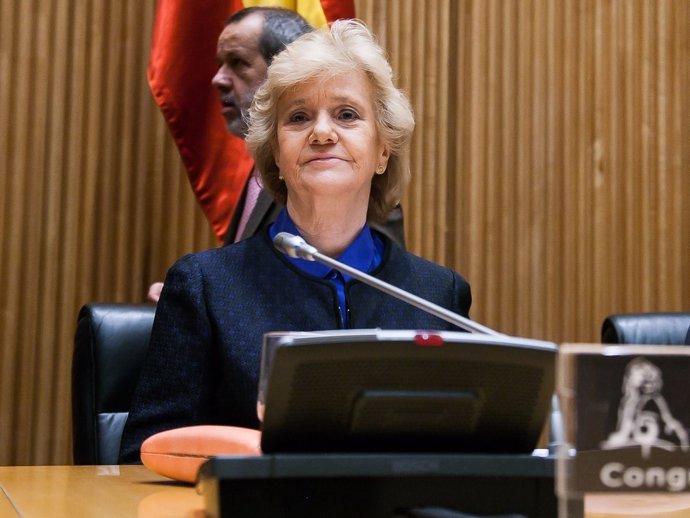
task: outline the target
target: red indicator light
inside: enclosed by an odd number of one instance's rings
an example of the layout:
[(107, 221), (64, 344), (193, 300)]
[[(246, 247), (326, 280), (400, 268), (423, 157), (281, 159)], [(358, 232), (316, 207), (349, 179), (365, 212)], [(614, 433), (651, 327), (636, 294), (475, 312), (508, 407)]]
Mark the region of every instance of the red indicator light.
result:
[(414, 340), (415, 344), (419, 346), (432, 347), (438, 347), (443, 345), (445, 343), (441, 335), (428, 333), (424, 332), (421, 332), (415, 335)]

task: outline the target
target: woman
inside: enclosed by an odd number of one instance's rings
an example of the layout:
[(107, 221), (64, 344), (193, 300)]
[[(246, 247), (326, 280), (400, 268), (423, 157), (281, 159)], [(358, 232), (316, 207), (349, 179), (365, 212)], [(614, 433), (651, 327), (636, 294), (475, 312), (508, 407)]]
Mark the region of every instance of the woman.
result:
[(231, 246), (185, 256), (169, 270), (157, 311), (148, 354), (122, 440), (121, 462), (136, 462), (141, 441), (162, 430), (199, 424), (218, 424), (257, 428), (256, 403), (262, 336), (268, 331), (303, 331), (348, 328), (418, 329), (455, 329), (452, 325), (315, 262), (289, 258), (273, 248), (272, 237), (284, 231), (300, 235), (321, 252), (467, 317), (471, 302), (470, 287), (459, 274), (412, 255), (369, 227), (368, 222), (381, 222), (398, 201), (409, 178), (408, 150), (414, 122), (407, 98), (393, 85), (390, 65), (364, 25), (356, 21), (338, 21), (329, 29), (302, 36), (272, 61), (267, 80), (256, 94), (249, 116), (248, 146), (252, 151), (266, 187), (287, 207), (268, 231)]

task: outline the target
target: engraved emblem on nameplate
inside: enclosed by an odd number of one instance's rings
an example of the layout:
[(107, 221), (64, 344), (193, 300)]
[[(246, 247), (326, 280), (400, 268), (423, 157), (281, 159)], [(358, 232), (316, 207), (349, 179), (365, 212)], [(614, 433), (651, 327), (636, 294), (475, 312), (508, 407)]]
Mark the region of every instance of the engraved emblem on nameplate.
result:
[(690, 379), (690, 348), (682, 347), (605, 347), (597, 353), (573, 355), (572, 371), (574, 391), (574, 424), (576, 428), (570, 476), (574, 477), (571, 489), (587, 492), (690, 492), (690, 401), (688, 383)]

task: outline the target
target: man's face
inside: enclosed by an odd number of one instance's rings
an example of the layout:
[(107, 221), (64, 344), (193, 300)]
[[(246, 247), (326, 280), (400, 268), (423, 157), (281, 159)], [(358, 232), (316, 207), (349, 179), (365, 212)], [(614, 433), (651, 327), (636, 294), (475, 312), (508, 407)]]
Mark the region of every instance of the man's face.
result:
[(228, 129), (232, 134), (245, 138), (247, 128), (243, 115), (248, 109), (259, 86), (265, 81), (268, 67), (258, 48), (258, 42), (263, 30), (263, 17), (259, 14), (252, 14), (237, 22), (226, 26), (220, 36), (217, 45), (217, 59), (219, 68), (212, 81), (213, 86), (219, 91), (222, 108), (222, 112), (227, 124)]

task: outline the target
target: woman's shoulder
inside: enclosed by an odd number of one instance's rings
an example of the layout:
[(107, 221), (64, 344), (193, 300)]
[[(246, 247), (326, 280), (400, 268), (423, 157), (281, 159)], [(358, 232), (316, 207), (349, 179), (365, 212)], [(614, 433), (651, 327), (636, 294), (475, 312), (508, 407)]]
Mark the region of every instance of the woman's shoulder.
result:
[(403, 248), (397, 243), (387, 238), (383, 264), (384, 270), (387, 270), (395, 276), (402, 279), (412, 277), (422, 282), (447, 281), (450, 277), (454, 277), (462, 282), (466, 282), (461, 274), (449, 267), (438, 264), (423, 257), (417, 255)]
[(173, 268), (199, 268), (203, 270), (220, 266), (226, 267), (229, 263), (238, 264), (241, 262), (256, 263), (257, 256), (271, 253), (270, 243), (265, 236), (257, 234), (239, 242), (215, 248), (189, 253), (181, 257), (174, 263)]
[(384, 237), (385, 248), (384, 257), (384, 261), (390, 262), (395, 264), (400, 263), (408, 263), (418, 267), (432, 270), (447, 271), (451, 269), (433, 262), (410, 251), (402, 247), (401, 245), (389, 238)]
[(465, 316), (469, 314), (472, 298), (470, 285), (464, 277), (453, 269), (433, 262), (406, 250), (394, 243), (387, 243), (384, 261), (376, 275), (382, 280), (397, 287), (440, 305), (451, 309)]

